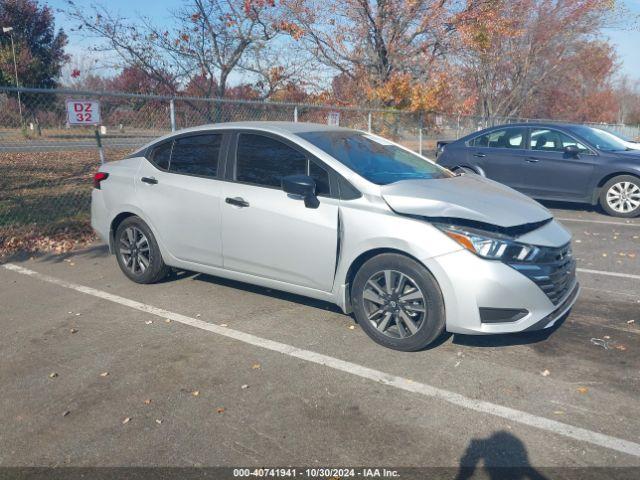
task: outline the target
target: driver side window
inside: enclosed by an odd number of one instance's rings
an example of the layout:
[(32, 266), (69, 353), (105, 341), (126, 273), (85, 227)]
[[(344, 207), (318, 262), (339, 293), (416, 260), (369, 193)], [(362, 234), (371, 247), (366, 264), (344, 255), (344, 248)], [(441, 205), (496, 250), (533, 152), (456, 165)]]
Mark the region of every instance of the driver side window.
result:
[(558, 130), (541, 128), (539, 129), (532, 129), (528, 147), (532, 150), (541, 151), (547, 151), (564, 152), (565, 147), (570, 146), (577, 146), (581, 152), (588, 152), (588, 148), (583, 145), (568, 135)]

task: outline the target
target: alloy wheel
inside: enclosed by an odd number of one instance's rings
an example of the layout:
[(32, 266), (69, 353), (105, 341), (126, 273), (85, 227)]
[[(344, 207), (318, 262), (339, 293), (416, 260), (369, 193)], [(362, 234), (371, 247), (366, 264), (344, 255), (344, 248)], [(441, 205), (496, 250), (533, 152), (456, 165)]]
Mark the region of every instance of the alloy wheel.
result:
[(123, 232), (120, 239), (119, 251), (125, 266), (129, 271), (135, 275), (139, 275), (144, 273), (150, 265), (150, 247), (148, 239), (140, 229), (134, 226), (129, 226)]
[(415, 281), (405, 274), (394, 270), (383, 270), (372, 275), (366, 282), (363, 293), (365, 312), (369, 321), (380, 333), (393, 338), (407, 338), (416, 334), (424, 323), (427, 313), (427, 303), (424, 295)]
[(606, 193), (606, 201), (610, 208), (619, 213), (628, 213), (633, 211), (640, 207), (640, 186), (630, 181), (624, 181), (613, 184)]

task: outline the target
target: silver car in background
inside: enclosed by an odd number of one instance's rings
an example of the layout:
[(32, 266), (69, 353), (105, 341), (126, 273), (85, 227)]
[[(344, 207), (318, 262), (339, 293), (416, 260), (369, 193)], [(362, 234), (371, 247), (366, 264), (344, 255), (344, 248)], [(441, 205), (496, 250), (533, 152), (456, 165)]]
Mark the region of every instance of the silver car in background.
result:
[(374, 341), (396, 350), (413, 351), (426, 347), (446, 331), (467, 334), (494, 334), (548, 328), (566, 314), (575, 302), (579, 291), (568, 233), (542, 205), (506, 187), (476, 175), (457, 175), (389, 140), (365, 132), (317, 124), (278, 122), (244, 122), (209, 125), (183, 130), (154, 141), (123, 160), (107, 163), (95, 176), (92, 197), (92, 226), (114, 253), (124, 274), (137, 283), (154, 283), (166, 276), (170, 268), (195, 271), (328, 301), (353, 314), (361, 327)]

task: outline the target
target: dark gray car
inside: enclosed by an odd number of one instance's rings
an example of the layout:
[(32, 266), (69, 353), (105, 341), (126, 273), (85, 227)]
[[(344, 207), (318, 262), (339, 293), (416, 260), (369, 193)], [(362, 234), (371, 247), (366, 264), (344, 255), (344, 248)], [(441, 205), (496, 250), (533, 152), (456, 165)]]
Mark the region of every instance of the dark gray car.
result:
[(640, 215), (640, 151), (628, 149), (625, 145), (601, 130), (582, 125), (560, 124), (527, 123), (505, 125), (489, 128), (469, 135), (443, 146), (437, 161), (440, 165), (450, 168), (459, 167), (466, 171), (479, 174), (507, 185), (536, 199), (574, 202), (595, 205), (599, 203), (608, 214), (621, 217), (634, 217)]

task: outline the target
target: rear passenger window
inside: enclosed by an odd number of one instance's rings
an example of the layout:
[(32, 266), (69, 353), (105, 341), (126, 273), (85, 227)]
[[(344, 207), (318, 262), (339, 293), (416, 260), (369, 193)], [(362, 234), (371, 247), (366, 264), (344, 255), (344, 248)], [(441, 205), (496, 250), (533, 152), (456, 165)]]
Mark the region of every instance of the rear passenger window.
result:
[(203, 135), (189, 136), (176, 139), (171, 156), (170, 166), (169, 168), (170, 172), (202, 176), (211, 177), (217, 177), (218, 163), (221, 146), (222, 134), (205, 134)]
[(512, 148), (516, 149), (523, 148), (523, 142), (525, 130), (524, 128), (513, 127), (493, 131), (475, 138), (471, 143), (474, 146), (479, 147), (502, 148)]
[(265, 186), (281, 188), (281, 178), (288, 175), (307, 174), (307, 158), (303, 154), (281, 142), (265, 136), (250, 134), (241, 134), (238, 138), (236, 172), (236, 180), (242, 182)]
[(157, 146), (152, 149), (149, 155), (149, 160), (155, 165), (159, 168), (164, 169), (168, 169), (172, 146), (174, 142), (168, 141)]

